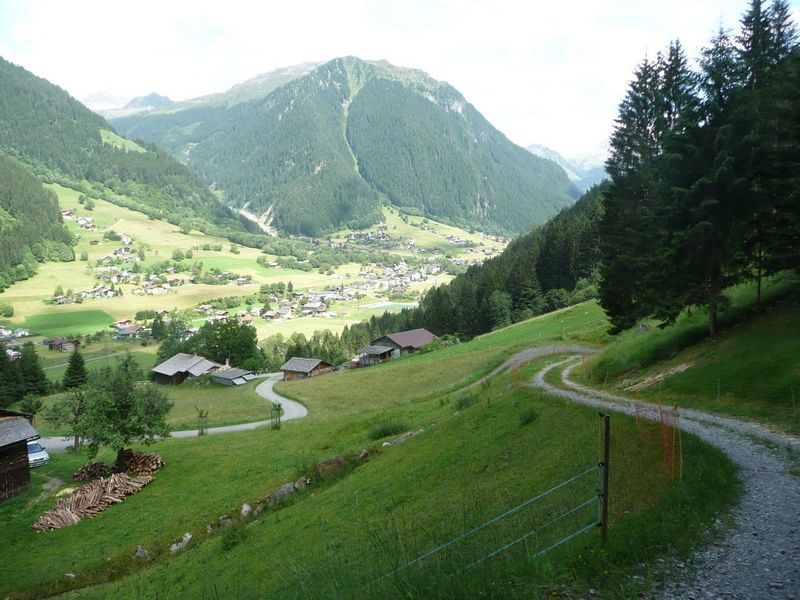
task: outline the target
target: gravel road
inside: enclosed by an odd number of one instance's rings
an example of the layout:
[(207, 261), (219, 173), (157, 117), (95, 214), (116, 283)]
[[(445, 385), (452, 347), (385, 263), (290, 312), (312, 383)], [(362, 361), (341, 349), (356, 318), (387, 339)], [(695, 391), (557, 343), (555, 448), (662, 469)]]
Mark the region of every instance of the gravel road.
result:
[[(264, 399), (273, 402), (280, 403), (283, 409), (282, 421), (304, 418), (308, 413), (307, 409), (301, 404), (283, 397), (273, 391), (273, 385), (282, 379), (282, 375), (278, 373), (269, 375), (255, 389), (256, 393)], [(249, 430), (269, 424), (269, 420), (258, 421), (227, 426), (213, 427), (206, 429), (208, 434), (215, 434)], [(60, 452), (73, 445), (73, 437), (46, 437), (39, 440), (49, 452)], [(172, 431), (170, 437), (178, 438), (197, 437), (197, 430)]]
[[(698, 551), (685, 566), (680, 562), (675, 572), (684, 574), (675, 581), (667, 582), (654, 591), (654, 597), (668, 599), (731, 599), (752, 600), (782, 598), (800, 600), (800, 477), (787, 472), (793, 462), (795, 473), (800, 459), (800, 440), (770, 431), (758, 425), (688, 409), (681, 409), (680, 428), (723, 450), (739, 468), (744, 490), (741, 502), (732, 512), (737, 526), (720, 541)], [(562, 382), (568, 389), (557, 388), (544, 381), (547, 371), (577, 359), (573, 357), (543, 368), (533, 378), (532, 385), (545, 390), (550, 394), (588, 405), (633, 415), (636, 407), (629, 399), (584, 387), (571, 381), (569, 375), (576, 362), (562, 371)], [(644, 417), (658, 419), (658, 408), (644, 403)]]

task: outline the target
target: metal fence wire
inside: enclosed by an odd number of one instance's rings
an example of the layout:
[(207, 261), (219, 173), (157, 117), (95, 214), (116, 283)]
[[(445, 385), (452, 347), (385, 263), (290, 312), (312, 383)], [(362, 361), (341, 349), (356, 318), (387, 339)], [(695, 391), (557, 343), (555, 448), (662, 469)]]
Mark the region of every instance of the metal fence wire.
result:
[[(421, 567), (424, 563), (437, 560), (452, 562), (454, 571), (464, 572), (517, 546), (524, 545), (531, 560), (541, 556), (593, 529), (601, 528), (604, 511), (604, 481), (607, 485), (605, 461), (601, 459), (597, 464), (593, 465), (457, 536), (425, 552), (377, 578), (373, 583), (398, 575), (412, 567)], [(445, 555), (451, 552), (455, 557), (448, 559)]]

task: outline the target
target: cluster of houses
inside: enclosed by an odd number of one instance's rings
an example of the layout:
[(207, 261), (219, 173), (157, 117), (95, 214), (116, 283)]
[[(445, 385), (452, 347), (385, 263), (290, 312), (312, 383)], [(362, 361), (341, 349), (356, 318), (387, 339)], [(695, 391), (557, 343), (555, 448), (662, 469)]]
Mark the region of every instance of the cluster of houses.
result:
[(32, 332), (30, 330), (22, 328), (13, 329), (13, 330), (2, 327), (0, 327), (0, 351), (4, 351), (12, 362), (20, 358), (21, 354), (17, 349), (20, 345), (18, 339), (33, 336)]
[(63, 220), (75, 221), (78, 226), (87, 231), (91, 231), (96, 229), (96, 225), (92, 221), (94, 220), (91, 218), (82, 216), (78, 216), (71, 210), (62, 210), (61, 212)]
[[(373, 340), (369, 346), (359, 349), (358, 354), (349, 364), (349, 368), (357, 368), (375, 365), (408, 354), (417, 352), (429, 343), (437, 339), (437, 336), (423, 328), (388, 334)], [(293, 357), (281, 366), (284, 381), (290, 381), (308, 378), (330, 372), (334, 368), (331, 364), (323, 360), (313, 358)]]
[(132, 246), (124, 245), (114, 250), (111, 254), (103, 256), (99, 260), (101, 264), (108, 265), (118, 263), (120, 262), (129, 264), (139, 262), (140, 258), (138, 253)]
[(350, 284), (354, 289), (365, 292), (380, 291), (387, 291), (391, 293), (405, 293), (411, 284), (427, 280), (428, 276), (436, 275), (442, 272), (441, 266), (435, 263), (431, 263), (418, 267), (412, 267), (403, 261), (396, 265), (384, 267), (383, 272), (379, 273), (372, 271), (361, 271), (358, 276), (366, 280)]

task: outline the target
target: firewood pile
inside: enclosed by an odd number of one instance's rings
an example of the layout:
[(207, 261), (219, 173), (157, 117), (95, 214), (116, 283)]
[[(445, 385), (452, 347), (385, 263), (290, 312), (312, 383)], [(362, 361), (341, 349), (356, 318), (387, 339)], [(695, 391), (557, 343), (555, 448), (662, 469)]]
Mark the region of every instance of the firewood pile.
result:
[(90, 461), (79, 469), (73, 474), (73, 478), (83, 481), (88, 481), (98, 479), (104, 477), (108, 477), (111, 473), (111, 467), (100, 461)]
[(35, 531), (51, 531), (79, 523), (82, 519), (95, 517), (111, 505), (121, 502), (126, 496), (137, 492), (154, 479), (150, 476), (132, 477), (123, 473), (117, 473), (105, 478), (98, 479), (87, 485), (80, 488), (67, 497), (57, 502), (53, 509), (42, 514), (32, 526)]
[(161, 469), (165, 464), (164, 460), (156, 453), (144, 453), (135, 451), (131, 449), (124, 449), (121, 457), (121, 463), (118, 457), (118, 463), (114, 465), (114, 470), (120, 472), (143, 474), (151, 474)]

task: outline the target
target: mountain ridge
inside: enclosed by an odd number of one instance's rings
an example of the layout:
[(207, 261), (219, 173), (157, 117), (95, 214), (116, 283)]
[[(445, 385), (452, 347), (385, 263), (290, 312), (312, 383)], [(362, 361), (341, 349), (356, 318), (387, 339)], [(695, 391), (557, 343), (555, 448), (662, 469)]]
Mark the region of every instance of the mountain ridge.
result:
[(229, 205), (262, 216), (270, 213), (272, 226), (287, 233), (321, 235), (345, 226), (357, 228), (372, 225), (379, 217), (379, 206), (386, 202), (413, 213), (443, 219), (458, 225), (500, 232), (523, 232), (576, 200), (578, 191), (554, 164), (534, 157), (499, 132), (453, 87), (416, 69), (395, 66), (385, 61), (366, 61), (351, 56), (333, 59), (281, 84), (263, 97), (232, 104), (200, 105), (177, 110), (172, 107), (112, 121), (126, 136), (160, 144), (223, 192)]

